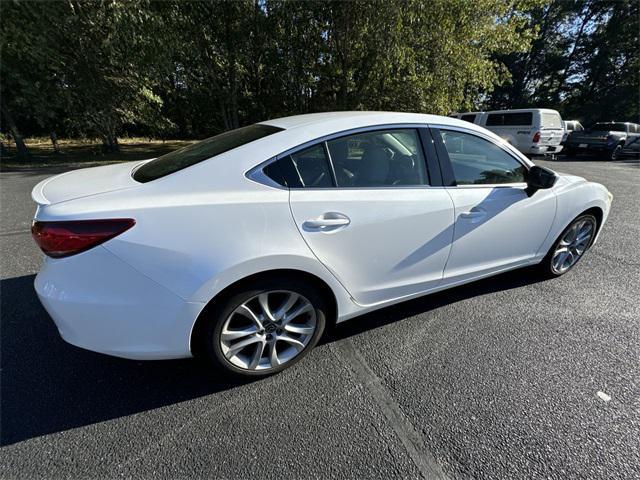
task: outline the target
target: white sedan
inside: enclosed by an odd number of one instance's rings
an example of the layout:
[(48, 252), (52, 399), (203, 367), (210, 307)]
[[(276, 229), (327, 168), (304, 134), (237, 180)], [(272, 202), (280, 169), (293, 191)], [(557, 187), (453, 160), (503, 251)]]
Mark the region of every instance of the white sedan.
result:
[(78, 170), (47, 179), (34, 188), (32, 195), (38, 205), (32, 230), (34, 238), (47, 257), (35, 283), (37, 294), (67, 342), (90, 350), (132, 359), (167, 359), (202, 354), (222, 373), (253, 377), (272, 374), (296, 363), (318, 342), (326, 324), (343, 321), (375, 309), (516, 268), (537, 264), (548, 277), (568, 272), (596, 240), (609, 213), (612, 196), (604, 186), (536, 166), (513, 147), (482, 127), (452, 118), (419, 114), (375, 112), (339, 112), (297, 116), (268, 121), (227, 132), (152, 160)]

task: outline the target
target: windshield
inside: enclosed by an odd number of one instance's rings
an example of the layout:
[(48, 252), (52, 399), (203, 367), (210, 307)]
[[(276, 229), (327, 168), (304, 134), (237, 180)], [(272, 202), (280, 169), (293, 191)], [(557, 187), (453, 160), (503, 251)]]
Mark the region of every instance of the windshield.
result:
[(591, 130), (596, 131), (617, 131), (626, 132), (626, 124), (622, 123), (595, 123), (591, 128)]
[(133, 179), (139, 182), (145, 183), (165, 176), (251, 142), (283, 130), (277, 127), (259, 124), (249, 126), (229, 131), (164, 155), (143, 165), (134, 172)]

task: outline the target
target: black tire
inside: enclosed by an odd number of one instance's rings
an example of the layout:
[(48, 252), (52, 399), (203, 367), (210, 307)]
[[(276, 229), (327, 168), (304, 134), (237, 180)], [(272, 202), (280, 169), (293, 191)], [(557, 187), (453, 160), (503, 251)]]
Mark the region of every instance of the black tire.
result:
[(614, 149), (610, 151), (609, 156), (609, 160), (614, 161), (618, 159), (619, 159), (621, 153), (623, 148), (623, 144), (618, 144)]
[[(561, 276), (572, 270), (592, 245), (596, 235), (597, 234), (598, 224), (596, 217), (591, 214), (582, 214), (575, 218), (563, 231), (558, 237), (542, 261), (538, 266), (539, 273), (545, 278), (553, 278)], [(573, 226), (583, 220), (587, 220), (593, 223), (594, 227), (593, 233), (585, 250), (571, 266), (567, 270), (560, 272), (556, 271), (553, 267), (553, 257), (561, 241)]]
[[(291, 277), (282, 277), (270, 279), (260, 279), (244, 285), (238, 290), (217, 302), (208, 314), (205, 326), (202, 330), (204, 338), (200, 339), (203, 343), (203, 353), (215, 370), (226, 378), (238, 380), (247, 379), (257, 379), (278, 373), (302, 360), (318, 342), (324, 332), (328, 307), (327, 301), (313, 286)], [(251, 370), (238, 367), (225, 357), (221, 343), (221, 336), (224, 324), (236, 309), (244, 303), (261, 294), (275, 291), (286, 291), (293, 292), (305, 298), (312, 306), (315, 313), (315, 330), (307, 344), (296, 356), (276, 367), (263, 370)]]

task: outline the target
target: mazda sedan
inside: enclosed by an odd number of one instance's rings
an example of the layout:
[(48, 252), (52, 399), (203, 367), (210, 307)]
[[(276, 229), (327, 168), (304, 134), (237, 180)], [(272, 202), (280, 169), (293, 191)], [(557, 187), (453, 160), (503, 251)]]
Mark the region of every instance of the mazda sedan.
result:
[(278, 372), (296, 363), (317, 343), (327, 325), (347, 320), (369, 311), (516, 268), (537, 264), (542, 275), (559, 276), (571, 270), (597, 239), (609, 212), (612, 196), (602, 185), (539, 167), (491, 132), (468, 122), (432, 115), (377, 112), (340, 112), (296, 116), (259, 123), (222, 134), (152, 160), (78, 170), (47, 179), (36, 186), (32, 195), (38, 206), (31, 232), (47, 258), (35, 282), (37, 294), (67, 342), (90, 350), (132, 359), (165, 359), (202, 355), (220, 372), (237, 376), (260, 377)]

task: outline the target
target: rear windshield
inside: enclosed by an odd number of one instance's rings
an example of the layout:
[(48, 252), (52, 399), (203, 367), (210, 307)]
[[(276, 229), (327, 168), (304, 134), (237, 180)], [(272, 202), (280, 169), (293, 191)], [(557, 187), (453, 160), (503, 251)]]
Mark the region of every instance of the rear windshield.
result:
[(595, 123), (591, 128), (591, 130), (596, 131), (617, 131), (626, 132), (626, 125), (623, 123)]
[(165, 176), (251, 142), (283, 130), (277, 127), (259, 124), (249, 126), (229, 131), (164, 155), (143, 165), (135, 171), (133, 177), (137, 182), (145, 183)]
[(562, 121), (560, 116), (558, 113), (544, 112), (542, 114), (542, 127), (549, 128), (562, 128)]
[(532, 112), (515, 112), (513, 113), (509, 113), (489, 114), (486, 123), (487, 126), (528, 126), (532, 124), (533, 117)]

